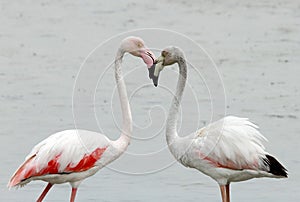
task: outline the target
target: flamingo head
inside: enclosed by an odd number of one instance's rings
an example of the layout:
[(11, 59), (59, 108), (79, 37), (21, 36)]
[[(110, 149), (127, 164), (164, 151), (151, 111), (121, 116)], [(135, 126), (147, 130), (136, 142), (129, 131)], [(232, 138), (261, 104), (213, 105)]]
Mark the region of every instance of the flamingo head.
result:
[(150, 67), (154, 64), (155, 58), (154, 54), (146, 47), (145, 43), (142, 39), (138, 37), (131, 36), (126, 38), (121, 42), (121, 50), (122, 50), (131, 54), (138, 57), (141, 57), (147, 66)]
[(177, 47), (175, 47), (171, 46), (166, 48), (161, 52), (161, 56), (160, 56), (156, 59), (154, 63), (151, 67), (149, 71), (150, 72), (151, 70), (152, 74), (150, 75), (149, 73), (149, 76), (153, 81), (154, 86), (157, 87), (158, 83), (158, 80), (160, 72), (162, 71), (165, 66), (169, 66), (179, 62), (180, 60), (184, 60), (184, 55), (182, 50)]

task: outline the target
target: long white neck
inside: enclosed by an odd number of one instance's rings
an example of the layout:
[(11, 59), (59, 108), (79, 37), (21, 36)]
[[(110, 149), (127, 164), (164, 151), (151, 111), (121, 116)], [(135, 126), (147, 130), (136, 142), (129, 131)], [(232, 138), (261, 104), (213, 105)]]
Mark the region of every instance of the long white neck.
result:
[(169, 147), (178, 137), (177, 130), (177, 124), (179, 117), (179, 110), (182, 97), (186, 82), (187, 76), (187, 69), (186, 62), (184, 58), (180, 58), (178, 62), (179, 70), (179, 76), (176, 89), (176, 93), (173, 99), (169, 112), (166, 125), (166, 134), (167, 142)]
[(115, 61), (115, 78), (117, 86), (119, 97), (121, 107), (122, 115), (122, 128), (121, 135), (116, 141), (116, 142), (118, 146), (119, 152), (123, 153), (126, 149), (130, 142), (132, 131), (132, 118), (130, 106), (128, 100), (126, 87), (124, 79), (122, 75), (121, 66), (122, 61), (124, 53), (126, 53), (120, 48), (119, 48)]

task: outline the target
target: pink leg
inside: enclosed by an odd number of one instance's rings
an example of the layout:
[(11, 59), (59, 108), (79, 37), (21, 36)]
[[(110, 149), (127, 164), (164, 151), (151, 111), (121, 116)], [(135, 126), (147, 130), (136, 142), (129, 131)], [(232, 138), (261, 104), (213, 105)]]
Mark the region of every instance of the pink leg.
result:
[(37, 200), (37, 202), (42, 202), (42, 201), (50, 189), (53, 185), (54, 184), (48, 183), (46, 187), (40, 196)]
[(220, 185), (220, 189), (222, 198), (222, 202), (227, 202), (226, 187), (225, 185)]
[(72, 191), (71, 195), (70, 202), (74, 202), (75, 201), (75, 197), (77, 192), (77, 188), (73, 188), (72, 186)]
[(227, 202), (230, 202), (230, 184), (227, 184), (226, 187), (226, 196)]

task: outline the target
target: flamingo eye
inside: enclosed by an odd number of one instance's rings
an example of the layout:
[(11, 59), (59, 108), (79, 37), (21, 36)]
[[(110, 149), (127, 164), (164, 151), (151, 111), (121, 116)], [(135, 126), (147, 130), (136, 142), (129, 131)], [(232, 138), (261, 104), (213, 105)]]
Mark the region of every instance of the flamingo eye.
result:
[(138, 48), (142, 48), (143, 46), (144, 45), (140, 42), (137, 43)]
[(162, 54), (160, 54), (164, 57), (165, 57), (169, 54), (168, 53), (167, 51), (162, 51)]

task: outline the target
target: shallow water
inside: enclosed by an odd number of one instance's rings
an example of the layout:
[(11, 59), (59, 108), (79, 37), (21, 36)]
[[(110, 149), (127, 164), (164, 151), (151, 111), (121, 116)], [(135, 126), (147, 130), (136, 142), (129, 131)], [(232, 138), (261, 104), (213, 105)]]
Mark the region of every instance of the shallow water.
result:
[[(209, 121), (212, 111), (215, 119), (224, 115), (224, 104), (227, 113), (249, 118), (260, 126), (261, 131), (269, 140), (266, 145), (268, 151), (278, 157), (289, 170), (289, 178), (284, 180), (264, 179), (257, 179), (232, 185), (232, 201), (299, 201), (300, 165), (298, 154), (300, 106), (299, 80), (300, 28), (300, 4), (295, 1), (277, 1), (276, 5), (271, 1), (230, 1), (225, 4), (212, 1), (183, 1), (170, 4), (166, 1), (153, 2), (147, 1), (136, 3), (129, 1), (116, 3), (112, 1), (101, 2), (47, 1), (39, 3), (31, 1), (13, 3), (9, 1), (1, 1), (0, 57), (1, 113), (0, 123), (2, 127), (0, 134), (1, 146), (0, 201), (34, 201), (46, 184), (42, 182), (33, 182), (21, 189), (8, 191), (6, 185), (11, 175), (34, 145), (54, 132), (74, 127), (72, 108), (72, 93), (76, 75), (85, 57), (100, 43), (112, 36), (133, 29), (145, 27), (165, 28), (183, 33), (203, 46), (216, 62), (224, 83), (227, 102), (225, 103), (221, 94), (215, 101), (213, 110), (205, 81), (209, 84), (211, 90), (221, 93), (222, 87), (216, 77), (206, 77), (204, 81), (198, 78), (194, 70), (189, 67), (189, 83), (192, 87), (187, 86), (183, 103), (180, 134), (187, 135)], [(123, 67), (129, 95), (132, 95), (131, 103), (133, 118), (135, 123), (132, 143), (124, 156), (81, 184), (76, 201), (131, 201), (220, 201), (219, 190), (215, 182), (197, 171), (186, 168), (175, 162), (166, 147), (163, 126), (165, 117), (171, 98), (171, 93), (166, 88), (174, 91), (177, 76), (175, 67), (163, 71), (160, 82), (165, 88), (153, 88), (141, 61), (126, 55)], [(78, 107), (75, 111), (78, 127), (102, 132), (114, 140), (119, 135), (118, 124), (121, 118), (111, 67), (107, 72), (95, 90), (95, 84), (108, 63), (113, 61), (115, 46), (119, 41), (115, 40), (107, 48), (98, 49), (87, 61), (85, 66), (93, 74), (82, 75), (82, 86), (76, 90), (77, 95), (89, 98), (80, 100)], [(178, 45), (183, 48), (189, 61), (205, 75), (213, 69), (208, 59), (185, 46), (185, 42), (150, 34), (155, 33), (149, 30), (149, 34), (140, 33), (150, 48), (162, 48), (166, 45)], [(70, 193), (69, 184), (55, 186), (44, 201), (68, 201)], [(91, 95), (95, 92), (95, 114)]]

